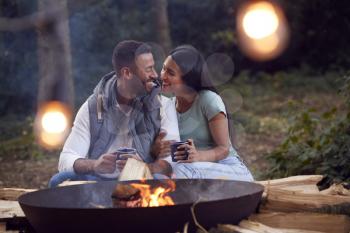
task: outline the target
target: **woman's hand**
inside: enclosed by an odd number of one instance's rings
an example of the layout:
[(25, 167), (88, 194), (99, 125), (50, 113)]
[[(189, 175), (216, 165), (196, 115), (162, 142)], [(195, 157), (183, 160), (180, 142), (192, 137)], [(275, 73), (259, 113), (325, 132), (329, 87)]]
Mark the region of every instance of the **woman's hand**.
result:
[[(175, 159), (179, 162), (185, 163), (189, 163), (201, 161), (200, 159), (200, 155), (196, 148), (194, 144), (193, 139), (188, 139), (188, 144), (186, 144), (179, 146), (177, 152), (175, 152)], [(186, 150), (188, 154), (188, 159), (184, 159), (186, 158)]]

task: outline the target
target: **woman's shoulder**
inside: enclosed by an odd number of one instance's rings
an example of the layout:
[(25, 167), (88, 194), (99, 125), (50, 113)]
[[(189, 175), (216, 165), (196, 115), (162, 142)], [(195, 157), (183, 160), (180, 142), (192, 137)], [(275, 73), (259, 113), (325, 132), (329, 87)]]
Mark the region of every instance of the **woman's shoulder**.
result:
[(210, 90), (203, 90), (199, 92), (199, 97), (202, 103), (203, 102), (210, 102), (214, 101), (215, 102), (219, 101), (221, 102), (222, 100), (220, 96), (216, 93)]

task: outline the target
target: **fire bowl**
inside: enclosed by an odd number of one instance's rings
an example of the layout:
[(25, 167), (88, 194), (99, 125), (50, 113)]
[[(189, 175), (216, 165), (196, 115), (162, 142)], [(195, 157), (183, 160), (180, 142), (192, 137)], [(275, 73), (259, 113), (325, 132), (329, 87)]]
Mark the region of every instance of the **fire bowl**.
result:
[[(191, 209), (195, 202), (194, 212), (198, 222), (207, 229), (214, 227), (218, 224), (236, 224), (242, 219), (247, 217), (256, 210), (262, 196), (263, 186), (254, 183), (238, 181), (218, 180), (174, 180), (177, 189), (169, 194), (176, 204), (171, 206), (149, 207), (121, 208), (113, 206), (111, 195), (118, 181), (109, 181), (77, 185), (40, 190), (22, 195), (18, 200), (29, 222), (37, 232), (66, 232), (163, 232), (174, 232), (183, 231), (184, 225), (189, 222), (189, 232), (195, 232)], [(162, 180), (148, 180), (144, 182), (154, 186), (162, 185)], [(140, 183), (140, 181), (120, 182), (124, 184), (133, 183)]]

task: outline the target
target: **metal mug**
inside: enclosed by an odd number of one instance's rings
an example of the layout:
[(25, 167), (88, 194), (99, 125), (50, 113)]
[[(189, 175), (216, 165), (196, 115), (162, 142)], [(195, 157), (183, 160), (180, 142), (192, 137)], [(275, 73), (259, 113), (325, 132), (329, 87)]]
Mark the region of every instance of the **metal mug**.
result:
[(117, 160), (127, 160), (130, 156), (127, 155), (136, 155), (137, 153), (136, 149), (134, 148), (123, 147), (121, 148), (120, 148), (115, 152), (113, 154), (117, 155)]
[[(181, 145), (188, 144), (190, 143), (187, 141), (180, 141), (178, 142), (174, 142), (174, 143), (170, 145), (171, 149), (171, 157), (173, 162), (177, 162), (178, 160), (175, 159), (175, 153), (178, 149), (176, 148)], [(189, 155), (187, 149), (185, 152), (185, 156), (186, 156), (184, 160), (187, 160)]]

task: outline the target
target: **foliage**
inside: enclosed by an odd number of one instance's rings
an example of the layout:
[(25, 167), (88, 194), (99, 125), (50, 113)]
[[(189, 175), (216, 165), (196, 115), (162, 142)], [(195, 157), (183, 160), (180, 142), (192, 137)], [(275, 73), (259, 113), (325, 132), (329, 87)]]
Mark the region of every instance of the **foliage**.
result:
[(341, 88), (340, 93), (345, 99), (347, 109), (342, 111), (334, 107), (322, 113), (317, 112), (312, 108), (300, 112), (296, 112), (295, 104), (292, 108), (292, 111), (297, 113), (291, 113), (291, 122), (286, 139), (271, 153), (267, 157), (272, 167), (266, 175), (268, 177), (283, 177), (301, 174), (321, 174), (327, 176), (335, 182), (342, 181), (350, 181), (350, 87), (350, 76), (346, 77), (344, 86)]
[(36, 142), (35, 137), (33, 131), (33, 118), (29, 117), (23, 120), (17, 119), (14, 117), (8, 117), (1, 119), (0, 130), (3, 133), (0, 138), (0, 158), (5, 159), (27, 159), (32, 158), (39, 159), (47, 155), (57, 154), (57, 151), (48, 151), (41, 149)]

